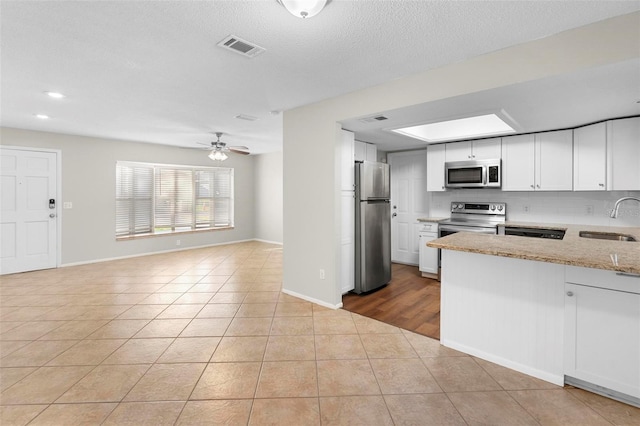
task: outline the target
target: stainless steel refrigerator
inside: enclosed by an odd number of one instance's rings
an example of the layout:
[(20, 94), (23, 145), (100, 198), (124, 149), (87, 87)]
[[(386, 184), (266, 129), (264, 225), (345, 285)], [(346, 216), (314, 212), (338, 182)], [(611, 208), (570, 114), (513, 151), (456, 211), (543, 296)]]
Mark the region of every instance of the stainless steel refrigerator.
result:
[(389, 164), (365, 161), (356, 163), (355, 182), (356, 186), (355, 225), (355, 281), (354, 292), (358, 294), (372, 291), (387, 284), (391, 278), (391, 226), (389, 197), (390, 193)]

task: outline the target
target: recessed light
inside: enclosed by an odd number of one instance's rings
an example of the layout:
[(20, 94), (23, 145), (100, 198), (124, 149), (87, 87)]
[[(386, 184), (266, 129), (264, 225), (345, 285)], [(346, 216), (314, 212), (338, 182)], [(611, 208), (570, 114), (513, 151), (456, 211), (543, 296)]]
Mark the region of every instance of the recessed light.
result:
[(60, 99), (65, 97), (66, 96), (61, 93), (57, 92), (52, 92), (49, 91), (45, 92), (49, 97), (57, 99)]
[(39, 119), (45, 120), (51, 118), (47, 115), (43, 114), (35, 114), (35, 117)]
[(494, 113), (485, 115), (464, 118), (438, 122), (404, 128), (394, 129), (391, 131), (431, 143), (472, 138), (491, 136), (511, 133), (515, 133), (514, 129)]

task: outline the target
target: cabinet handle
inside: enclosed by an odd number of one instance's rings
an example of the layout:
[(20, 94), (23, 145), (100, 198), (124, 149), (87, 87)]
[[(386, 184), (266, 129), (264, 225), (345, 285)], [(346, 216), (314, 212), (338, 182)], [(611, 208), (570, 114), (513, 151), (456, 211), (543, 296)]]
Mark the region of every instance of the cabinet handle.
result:
[(616, 275), (621, 276), (636, 278), (640, 278), (640, 274), (629, 273), (623, 272), (616, 272)]
[(536, 185), (537, 188), (540, 188), (540, 185)]
[(571, 291), (567, 291), (566, 295), (569, 297), (571, 297), (575, 294)]
[(604, 184), (602, 183), (597, 184), (601, 187), (604, 187)]
[(534, 185), (530, 185), (531, 188), (534, 188)]

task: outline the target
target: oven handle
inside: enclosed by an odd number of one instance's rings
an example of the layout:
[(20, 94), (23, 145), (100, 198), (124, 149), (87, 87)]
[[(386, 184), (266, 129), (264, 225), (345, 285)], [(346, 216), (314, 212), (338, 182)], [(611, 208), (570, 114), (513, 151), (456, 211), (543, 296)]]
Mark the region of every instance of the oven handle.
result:
[(439, 229), (442, 231), (465, 232), (471, 232), (491, 234), (496, 234), (496, 228), (491, 227), (485, 228), (471, 227), (451, 225), (440, 225)]

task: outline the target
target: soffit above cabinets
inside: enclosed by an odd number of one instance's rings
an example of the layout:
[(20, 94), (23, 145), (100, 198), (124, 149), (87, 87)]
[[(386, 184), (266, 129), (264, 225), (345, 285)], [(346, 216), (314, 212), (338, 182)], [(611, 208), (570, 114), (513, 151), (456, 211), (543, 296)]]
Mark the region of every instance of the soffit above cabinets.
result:
[(426, 147), (427, 143), (390, 131), (396, 128), (503, 110), (516, 125), (517, 134), (575, 127), (597, 121), (640, 114), (640, 58), (619, 63), (586, 70), (576, 73), (528, 82), (393, 110), (380, 112), (387, 120), (380, 122), (373, 121), (365, 122), (359, 117), (343, 121), (343, 127), (355, 133), (358, 139), (376, 144), (381, 151), (396, 151)]

